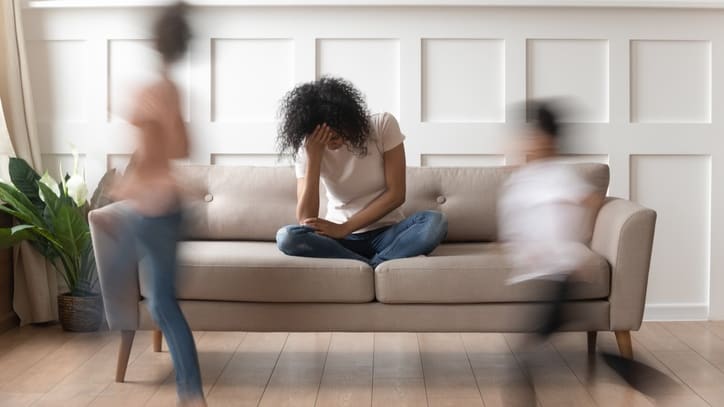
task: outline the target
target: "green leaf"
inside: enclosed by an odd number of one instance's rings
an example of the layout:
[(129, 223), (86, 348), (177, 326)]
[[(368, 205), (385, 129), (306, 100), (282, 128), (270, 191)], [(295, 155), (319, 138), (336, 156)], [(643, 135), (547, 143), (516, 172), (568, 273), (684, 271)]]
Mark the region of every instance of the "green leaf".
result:
[(54, 234), (61, 248), (62, 252), (72, 259), (79, 259), (83, 250), (90, 242), (90, 235), (88, 225), (77, 209), (69, 206), (61, 206), (57, 213), (53, 218), (53, 226)]
[(0, 249), (4, 249), (9, 248), (25, 240), (31, 240), (35, 239), (34, 229), (35, 227), (31, 225), (19, 225), (11, 228), (0, 228)]
[(22, 222), (31, 224), (37, 226), (43, 226), (43, 221), (39, 211), (35, 205), (20, 191), (14, 187), (8, 184), (0, 183), (0, 200), (4, 202), (12, 208), (15, 212), (14, 216)]
[(35, 228), (34, 226), (30, 225), (16, 225), (11, 228), (11, 233), (14, 234), (19, 233), (25, 230)]
[(43, 204), (38, 192), (38, 182), (41, 178), (35, 170), (23, 159), (13, 157), (9, 159), (9, 171), (12, 183), (20, 191), (37, 207), (42, 207)]
[[(62, 253), (58, 253), (56, 261), (51, 262), (55, 269), (61, 276), (64, 280), (69, 290), (73, 290), (74, 287), (76, 287), (77, 277), (77, 268), (75, 268), (73, 263), (67, 256)], [(57, 263), (59, 259), (60, 265)]]
[(96, 295), (95, 287), (97, 283), (97, 279), (96, 264), (93, 250), (91, 245), (88, 245), (83, 254), (81, 260), (81, 264), (76, 284), (72, 291), (72, 295), (83, 296)]
[[(25, 240), (29, 240), (30, 244), (52, 263), (55, 269), (59, 272), (71, 291), (83, 295), (90, 295), (97, 281), (96, 268), (88, 224), (86, 218), (86, 207), (79, 208), (68, 194), (65, 188), (68, 178), (66, 173), (59, 184), (60, 195), (55, 194), (52, 187), (45, 183), (39, 182), (40, 177), (25, 161), (18, 159), (11, 159), (10, 170), (13, 185), (0, 182), (0, 212), (8, 213), (23, 224), (18, 226), (0, 230), (0, 248), (11, 246)], [(40, 199), (41, 191), (45, 202)]]
[[(52, 189), (43, 183), (38, 183), (39, 189), (44, 197), (46, 206), (44, 211), (44, 215), (48, 213), (50, 214), (51, 218), (55, 216), (63, 205), (63, 200), (56, 195)], [(50, 219), (46, 216), (46, 221)]]
[[(19, 212), (8, 206), (0, 204), (0, 212), (3, 212), (15, 218), (19, 218), (18, 215), (23, 216)], [(0, 201), (2, 201), (2, 198), (0, 197)], [(1, 197), (2, 194), (0, 194)]]

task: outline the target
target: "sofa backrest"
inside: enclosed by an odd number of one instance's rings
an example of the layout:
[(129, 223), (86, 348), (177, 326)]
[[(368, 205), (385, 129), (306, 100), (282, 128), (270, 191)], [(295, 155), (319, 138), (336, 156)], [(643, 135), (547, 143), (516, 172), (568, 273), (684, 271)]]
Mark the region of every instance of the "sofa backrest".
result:
[[(497, 204), (501, 187), (507, 178), (516, 167), (506, 167), (473, 167), (449, 168), (409, 167), (407, 171), (407, 189), (406, 202), (403, 206), (403, 211), (407, 216), (417, 211), (430, 209), (440, 211), (446, 214), (448, 219), (448, 234), (446, 242), (495, 241), (497, 237)], [(602, 164), (573, 164), (577, 171), (602, 194), (606, 194), (609, 181), (609, 167)]]
[[(190, 199), (187, 205), (186, 238), (206, 240), (248, 240), (273, 241), (277, 230), (282, 226), (296, 223), (296, 181), (292, 167), (270, 167), (190, 165), (177, 168), (182, 186), (187, 189)], [(449, 227), (447, 241), (495, 241), (497, 234), (496, 208), (500, 188), (515, 167), (481, 167), (449, 168), (407, 167), (407, 191), (406, 202), (402, 208), (405, 215), (428, 209), (439, 210), (447, 215)], [(606, 164), (570, 164), (602, 194), (606, 193), (609, 182), (609, 169)], [(319, 212), (323, 216), (326, 210), (326, 201), (322, 195)]]

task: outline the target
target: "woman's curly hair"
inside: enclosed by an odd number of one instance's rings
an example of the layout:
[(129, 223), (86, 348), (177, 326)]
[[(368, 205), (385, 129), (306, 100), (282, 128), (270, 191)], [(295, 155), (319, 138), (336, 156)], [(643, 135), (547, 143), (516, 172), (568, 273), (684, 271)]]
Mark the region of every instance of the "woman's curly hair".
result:
[(280, 155), (289, 155), (295, 159), (298, 151), (304, 144), (305, 138), (312, 133), (317, 125), (325, 123), (339, 134), (345, 140), (348, 150), (359, 156), (365, 156), (367, 152), (367, 145), (370, 132), (370, 124), (369, 113), (364, 97), (350, 82), (341, 78), (325, 76), (319, 80), (299, 85), (286, 94), (282, 101), (279, 114), (280, 118), (277, 140), (277, 145)]
[(164, 8), (155, 22), (153, 29), (155, 40), (155, 46), (165, 62), (172, 63), (178, 60), (186, 53), (189, 42), (192, 36), (190, 27), (186, 17), (188, 6), (182, 2), (178, 2)]

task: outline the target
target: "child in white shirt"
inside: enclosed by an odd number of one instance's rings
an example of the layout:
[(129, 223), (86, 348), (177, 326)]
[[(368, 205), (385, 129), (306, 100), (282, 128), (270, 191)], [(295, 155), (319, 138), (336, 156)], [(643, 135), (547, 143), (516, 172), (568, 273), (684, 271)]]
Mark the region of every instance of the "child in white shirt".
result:
[(560, 128), (551, 105), (541, 103), (533, 106), (534, 121), (523, 142), (523, 147), (528, 163), (515, 171), (505, 183), (498, 206), (499, 226), (499, 239), (508, 246), (513, 270), (508, 282), (514, 284), (534, 279), (548, 279), (554, 287), (552, 297), (553, 309), (541, 332), (547, 334), (558, 328), (560, 321), (560, 305), (566, 297), (570, 282), (570, 277), (581, 265), (585, 251), (579, 248), (590, 240), (590, 233), (593, 216), (601, 201), (593, 186), (580, 176), (572, 166), (558, 161), (558, 141), (560, 137)]

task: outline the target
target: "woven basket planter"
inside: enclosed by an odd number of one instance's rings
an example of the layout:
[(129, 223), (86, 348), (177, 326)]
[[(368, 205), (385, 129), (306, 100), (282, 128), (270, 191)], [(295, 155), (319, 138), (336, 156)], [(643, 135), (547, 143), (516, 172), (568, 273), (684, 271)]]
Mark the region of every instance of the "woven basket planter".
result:
[(72, 296), (67, 293), (58, 295), (58, 308), (60, 321), (64, 330), (78, 332), (88, 332), (97, 331), (101, 325), (103, 308), (101, 295), (97, 295), (85, 297)]

